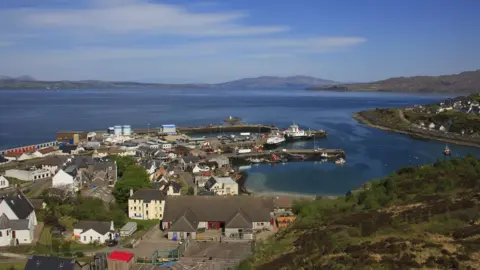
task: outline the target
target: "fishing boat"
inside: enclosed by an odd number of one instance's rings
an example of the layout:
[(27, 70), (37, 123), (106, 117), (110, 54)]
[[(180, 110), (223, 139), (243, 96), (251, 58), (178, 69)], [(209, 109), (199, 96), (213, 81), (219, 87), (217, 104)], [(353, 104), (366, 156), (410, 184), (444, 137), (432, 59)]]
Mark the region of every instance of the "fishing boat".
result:
[(269, 137), (266, 142), (267, 145), (270, 146), (276, 146), (285, 142), (287, 140), (284, 137), (276, 135)]
[(311, 132), (300, 129), (299, 126), (294, 123), (288, 129), (284, 131), (284, 136), (287, 141), (305, 140), (312, 139), (314, 138), (314, 134)]
[(247, 160), (250, 161), (252, 163), (260, 163), (264, 161), (263, 159), (255, 158), (251, 158)]
[(443, 153), (445, 156), (451, 156), (451, 151), (449, 147), (447, 146), (449, 145), (446, 145), (444, 150)]

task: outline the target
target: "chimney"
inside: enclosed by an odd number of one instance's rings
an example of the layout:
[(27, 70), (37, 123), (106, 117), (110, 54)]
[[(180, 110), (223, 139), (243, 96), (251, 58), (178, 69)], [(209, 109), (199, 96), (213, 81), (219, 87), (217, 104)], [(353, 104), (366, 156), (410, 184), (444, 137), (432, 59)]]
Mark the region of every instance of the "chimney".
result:
[(133, 196), (133, 192), (134, 194), (133, 189), (133, 188), (130, 188), (130, 197)]

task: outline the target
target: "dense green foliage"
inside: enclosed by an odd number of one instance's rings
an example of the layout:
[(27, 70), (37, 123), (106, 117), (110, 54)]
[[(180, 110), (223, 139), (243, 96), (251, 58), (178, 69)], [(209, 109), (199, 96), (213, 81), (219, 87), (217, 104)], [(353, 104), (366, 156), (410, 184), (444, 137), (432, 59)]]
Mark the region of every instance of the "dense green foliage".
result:
[(115, 197), (117, 203), (121, 205), (125, 208), (128, 201), (130, 190), (131, 188), (135, 191), (141, 188), (146, 188), (151, 187), (151, 182), (150, 184), (149, 176), (145, 169), (139, 166), (135, 165), (130, 165), (132, 166), (127, 167), (123, 173), (122, 177), (116, 182), (113, 193)]
[(135, 165), (135, 160), (134, 162), (133, 158), (126, 156), (125, 157), (121, 156), (112, 156), (109, 158), (113, 160), (116, 162), (117, 168), (117, 172), (118, 178), (121, 178), (128, 167)]
[[(295, 203), (294, 212), (298, 214), (297, 222), (292, 226), (282, 231), (268, 244), (258, 245), (254, 262), (256, 269), (310, 269), (315, 266), (321, 269), (347, 269), (355, 267), (362, 269), (400, 269), (425, 267), (455, 269), (460, 268), (477, 270), (480, 265), (480, 196), (480, 160), (470, 156), (463, 159), (455, 159), (439, 161), (434, 164), (417, 167), (405, 167), (385, 178), (373, 181), (366, 185), (362, 189), (350, 192), (346, 196), (336, 199), (319, 199), (312, 202)], [(284, 248), (278, 250), (279, 245)]]
[[(58, 203), (50, 200), (44, 215), (44, 223), (51, 226), (61, 225), (67, 227), (71, 227), (61, 221), (69, 223), (73, 223), (77, 220), (88, 220), (109, 221), (113, 220), (116, 226), (121, 226), (126, 222), (127, 218), (126, 213), (116, 203), (107, 204), (100, 199), (96, 198), (79, 196), (74, 200), (67, 202)], [(67, 218), (74, 219), (69, 222)]]

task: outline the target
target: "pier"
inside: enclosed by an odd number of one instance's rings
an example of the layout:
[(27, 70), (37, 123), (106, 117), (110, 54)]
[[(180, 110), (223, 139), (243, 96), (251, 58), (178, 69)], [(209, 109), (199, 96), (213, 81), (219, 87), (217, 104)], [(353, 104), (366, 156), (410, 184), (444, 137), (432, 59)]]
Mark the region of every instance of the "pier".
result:
[[(253, 163), (248, 160), (252, 158), (263, 159), (263, 161), (257, 163), (273, 163), (281, 161), (319, 161), (323, 160), (326, 161), (335, 162), (339, 158), (346, 159), (346, 154), (344, 150), (340, 149), (315, 149), (317, 150), (309, 149), (276, 149), (274, 150), (268, 150), (260, 152), (240, 153), (225, 153), (223, 154), (231, 160), (232, 164), (239, 165), (244, 165)], [(215, 155), (209, 155), (211, 157)], [(327, 157), (324, 156), (326, 153)]]
[[(211, 125), (207, 126), (187, 127), (177, 127), (177, 132), (186, 134), (209, 133), (236, 132), (241, 132), (264, 133), (268, 133), (278, 128), (272, 125), (254, 124), (236, 124), (234, 125)], [(159, 133), (158, 128), (140, 128), (138, 129), (133, 129), (134, 133), (139, 134), (148, 134), (146, 133), (154, 134)]]

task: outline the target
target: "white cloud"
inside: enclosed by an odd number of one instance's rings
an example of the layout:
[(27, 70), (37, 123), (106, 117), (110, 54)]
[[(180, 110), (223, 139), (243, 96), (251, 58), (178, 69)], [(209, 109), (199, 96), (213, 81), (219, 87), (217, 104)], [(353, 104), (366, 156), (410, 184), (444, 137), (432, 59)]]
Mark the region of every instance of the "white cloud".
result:
[(269, 34), (288, 31), (290, 27), (284, 26), (249, 26), (242, 22), (249, 14), (242, 12), (193, 12), (179, 6), (173, 5), (150, 3), (145, 1), (125, 0), (104, 0), (100, 1), (94, 1), (87, 8), (55, 9), (36, 8), (32, 9), (27, 8), (9, 9), (0, 11), (0, 21), (28, 29), (40, 30), (45, 29), (55, 31), (62, 30), (74, 36), (83, 32), (105, 34), (133, 34), (199, 36), (236, 36)]

